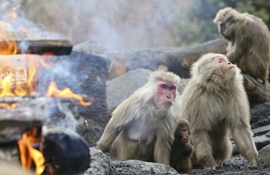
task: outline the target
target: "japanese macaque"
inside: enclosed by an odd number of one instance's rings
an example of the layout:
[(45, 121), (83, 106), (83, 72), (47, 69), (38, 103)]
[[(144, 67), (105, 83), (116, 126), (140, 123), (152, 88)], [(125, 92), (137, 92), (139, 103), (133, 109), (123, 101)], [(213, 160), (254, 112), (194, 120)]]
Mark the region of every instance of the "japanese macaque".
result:
[(116, 57), (111, 63), (108, 70), (108, 77), (109, 79), (113, 79), (117, 77), (126, 73), (127, 71), (126, 65), (125, 65), (123, 57), (121, 55), (117, 55)]
[(189, 121), (191, 135), (190, 137), (191, 143), (194, 147), (194, 152), (198, 163), (204, 167), (204, 169), (214, 169), (219, 166), (220, 166), (230, 158), (232, 153), (232, 146), (228, 135), (231, 134), (234, 141), (235, 141), (237, 148), (240, 152), (248, 161), (251, 166), (257, 166), (257, 159), (258, 153), (253, 138), (253, 134), (251, 130), (250, 123), (249, 103), (247, 97), (243, 84), (243, 78), (238, 67), (229, 62), (226, 55), (210, 53), (203, 56), (192, 65), (191, 72), (192, 77), (183, 92), (180, 99), (181, 105), (180, 115)]
[(171, 149), (170, 165), (180, 173), (189, 173), (192, 167), (191, 160), (191, 155), (193, 150), (193, 146), (190, 144), (189, 135), (189, 124), (187, 120), (181, 119), (175, 132), (175, 139)]
[(264, 81), (265, 87), (269, 86), (268, 85), (268, 78), (270, 62), (270, 34), (268, 28), (261, 19), (257, 17), (247, 13), (240, 13), (235, 10), (228, 7), (220, 10), (217, 14), (214, 21), (218, 26), (220, 35), (230, 42), (229, 43), (226, 56), (232, 63), (237, 65), (241, 70), (244, 73), (248, 74), (254, 78), (258, 78)]
[(136, 159), (145, 161), (161, 163), (169, 165), (170, 161), (171, 144), (173, 144), (175, 131), (177, 127), (180, 113), (179, 96), (177, 89), (180, 82), (180, 77), (170, 72), (166, 72), (160, 70), (152, 73), (148, 82), (142, 87), (136, 91), (128, 98), (124, 101), (112, 112), (112, 116), (105, 128), (100, 140), (97, 142), (97, 146), (104, 152), (109, 152), (112, 160), (119, 160)]

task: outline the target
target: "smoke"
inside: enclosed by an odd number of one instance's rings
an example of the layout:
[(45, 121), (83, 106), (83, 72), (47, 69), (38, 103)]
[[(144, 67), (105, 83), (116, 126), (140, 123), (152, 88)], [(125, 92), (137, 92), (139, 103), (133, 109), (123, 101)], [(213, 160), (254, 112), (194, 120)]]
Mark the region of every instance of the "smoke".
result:
[(118, 0), (109, 1), (105, 0), (93, 0), (89, 1), (81, 0), (49, 0), (43, 1), (29, 0), (25, 0), (23, 4), (20, 8), (24, 15), (24, 17), (34, 22), (37, 26), (41, 26), (45, 30), (60, 33), (72, 39), (75, 44), (91, 40), (95, 40), (108, 51), (113, 51), (123, 49), (141, 48), (168, 47), (179, 46), (182, 42), (178, 35), (182, 28), (185, 28), (185, 22), (187, 22), (186, 15), (192, 2), (187, 2), (183, 0), (175, 1), (177, 0), (138, 0), (134, 1)]
[[(27, 31), (30, 38), (35, 37), (38, 39), (44, 38), (49, 39), (68, 38), (72, 39), (74, 44), (78, 44), (84, 42), (92, 40), (96, 41), (107, 52), (119, 50), (179, 46), (182, 42), (178, 35), (188, 22), (187, 13), (192, 3), (184, 0), (135, 0), (131, 1), (123, 0), (92, 0), (88, 1), (84, 0), (46, 0), (41, 1), (35, 0), (0, 0), (0, 11), (2, 15), (0, 19), (0, 29), (8, 31)], [(82, 91), (80, 86), (87, 77), (82, 75), (75, 76), (73, 70), (76, 65), (76, 60), (66, 59), (63, 57), (55, 64), (46, 70), (44, 70), (39, 83), (40, 89), (38, 89), (41, 94), (46, 90), (49, 81), (56, 81), (59, 88), (70, 87), (77, 93)], [(11, 11), (17, 12), (17, 18), (12, 18)], [(27, 44), (23, 46), (27, 51)], [(74, 121), (71, 116), (71, 121), (68, 125)], [(74, 128), (73, 124), (69, 127)], [(79, 86), (77, 82), (81, 82)], [(62, 107), (63, 111), (66, 109)]]

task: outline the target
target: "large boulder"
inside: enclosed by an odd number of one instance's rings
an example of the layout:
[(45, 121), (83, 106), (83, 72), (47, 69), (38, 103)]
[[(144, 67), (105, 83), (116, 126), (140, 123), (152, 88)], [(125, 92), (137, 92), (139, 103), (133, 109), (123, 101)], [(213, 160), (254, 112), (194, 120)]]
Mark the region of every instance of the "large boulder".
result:
[(113, 79), (106, 82), (107, 105), (109, 112), (111, 112), (122, 102), (131, 95), (135, 91), (141, 87), (148, 82), (148, 78), (150, 74), (152, 71), (145, 69), (138, 69), (136, 70), (130, 71), (125, 74)]

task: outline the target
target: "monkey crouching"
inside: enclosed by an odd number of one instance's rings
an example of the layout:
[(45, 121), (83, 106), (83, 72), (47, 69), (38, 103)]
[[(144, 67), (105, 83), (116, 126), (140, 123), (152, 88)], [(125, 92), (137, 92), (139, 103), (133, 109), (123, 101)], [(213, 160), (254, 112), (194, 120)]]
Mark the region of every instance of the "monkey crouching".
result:
[(97, 146), (104, 152), (109, 152), (112, 160), (121, 160), (136, 159), (144, 161), (155, 162), (169, 165), (170, 161), (171, 146), (173, 143), (175, 135), (175, 131), (177, 127), (180, 116), (180, 109), (178, 89), (180, 81), (180, 77), (170, 72), (160, 71), (156, 71), (151, 74), (148, 82), (142, 87), (133, 93), (130, 97), (125, 100), (113, 111), (112, 116), (105, 128), (105, 129), (100, 139), (97, 143)]

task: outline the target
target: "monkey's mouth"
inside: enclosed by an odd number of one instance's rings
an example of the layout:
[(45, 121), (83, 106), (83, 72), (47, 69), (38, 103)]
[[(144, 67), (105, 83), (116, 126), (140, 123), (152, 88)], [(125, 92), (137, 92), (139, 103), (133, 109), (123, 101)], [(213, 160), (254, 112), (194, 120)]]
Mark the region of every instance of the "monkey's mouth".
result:
[(172, 104), (172, 102), (165, 102), (162, 104), (166, 107), (170, 107)]
[(234, 65), (230, 66), (227, 70), (227, 71), (231, 72), (235, 70), (235, 66)]
[(182, 139), (183, 142), (186, 143), (188, 142), (188, 139)]

